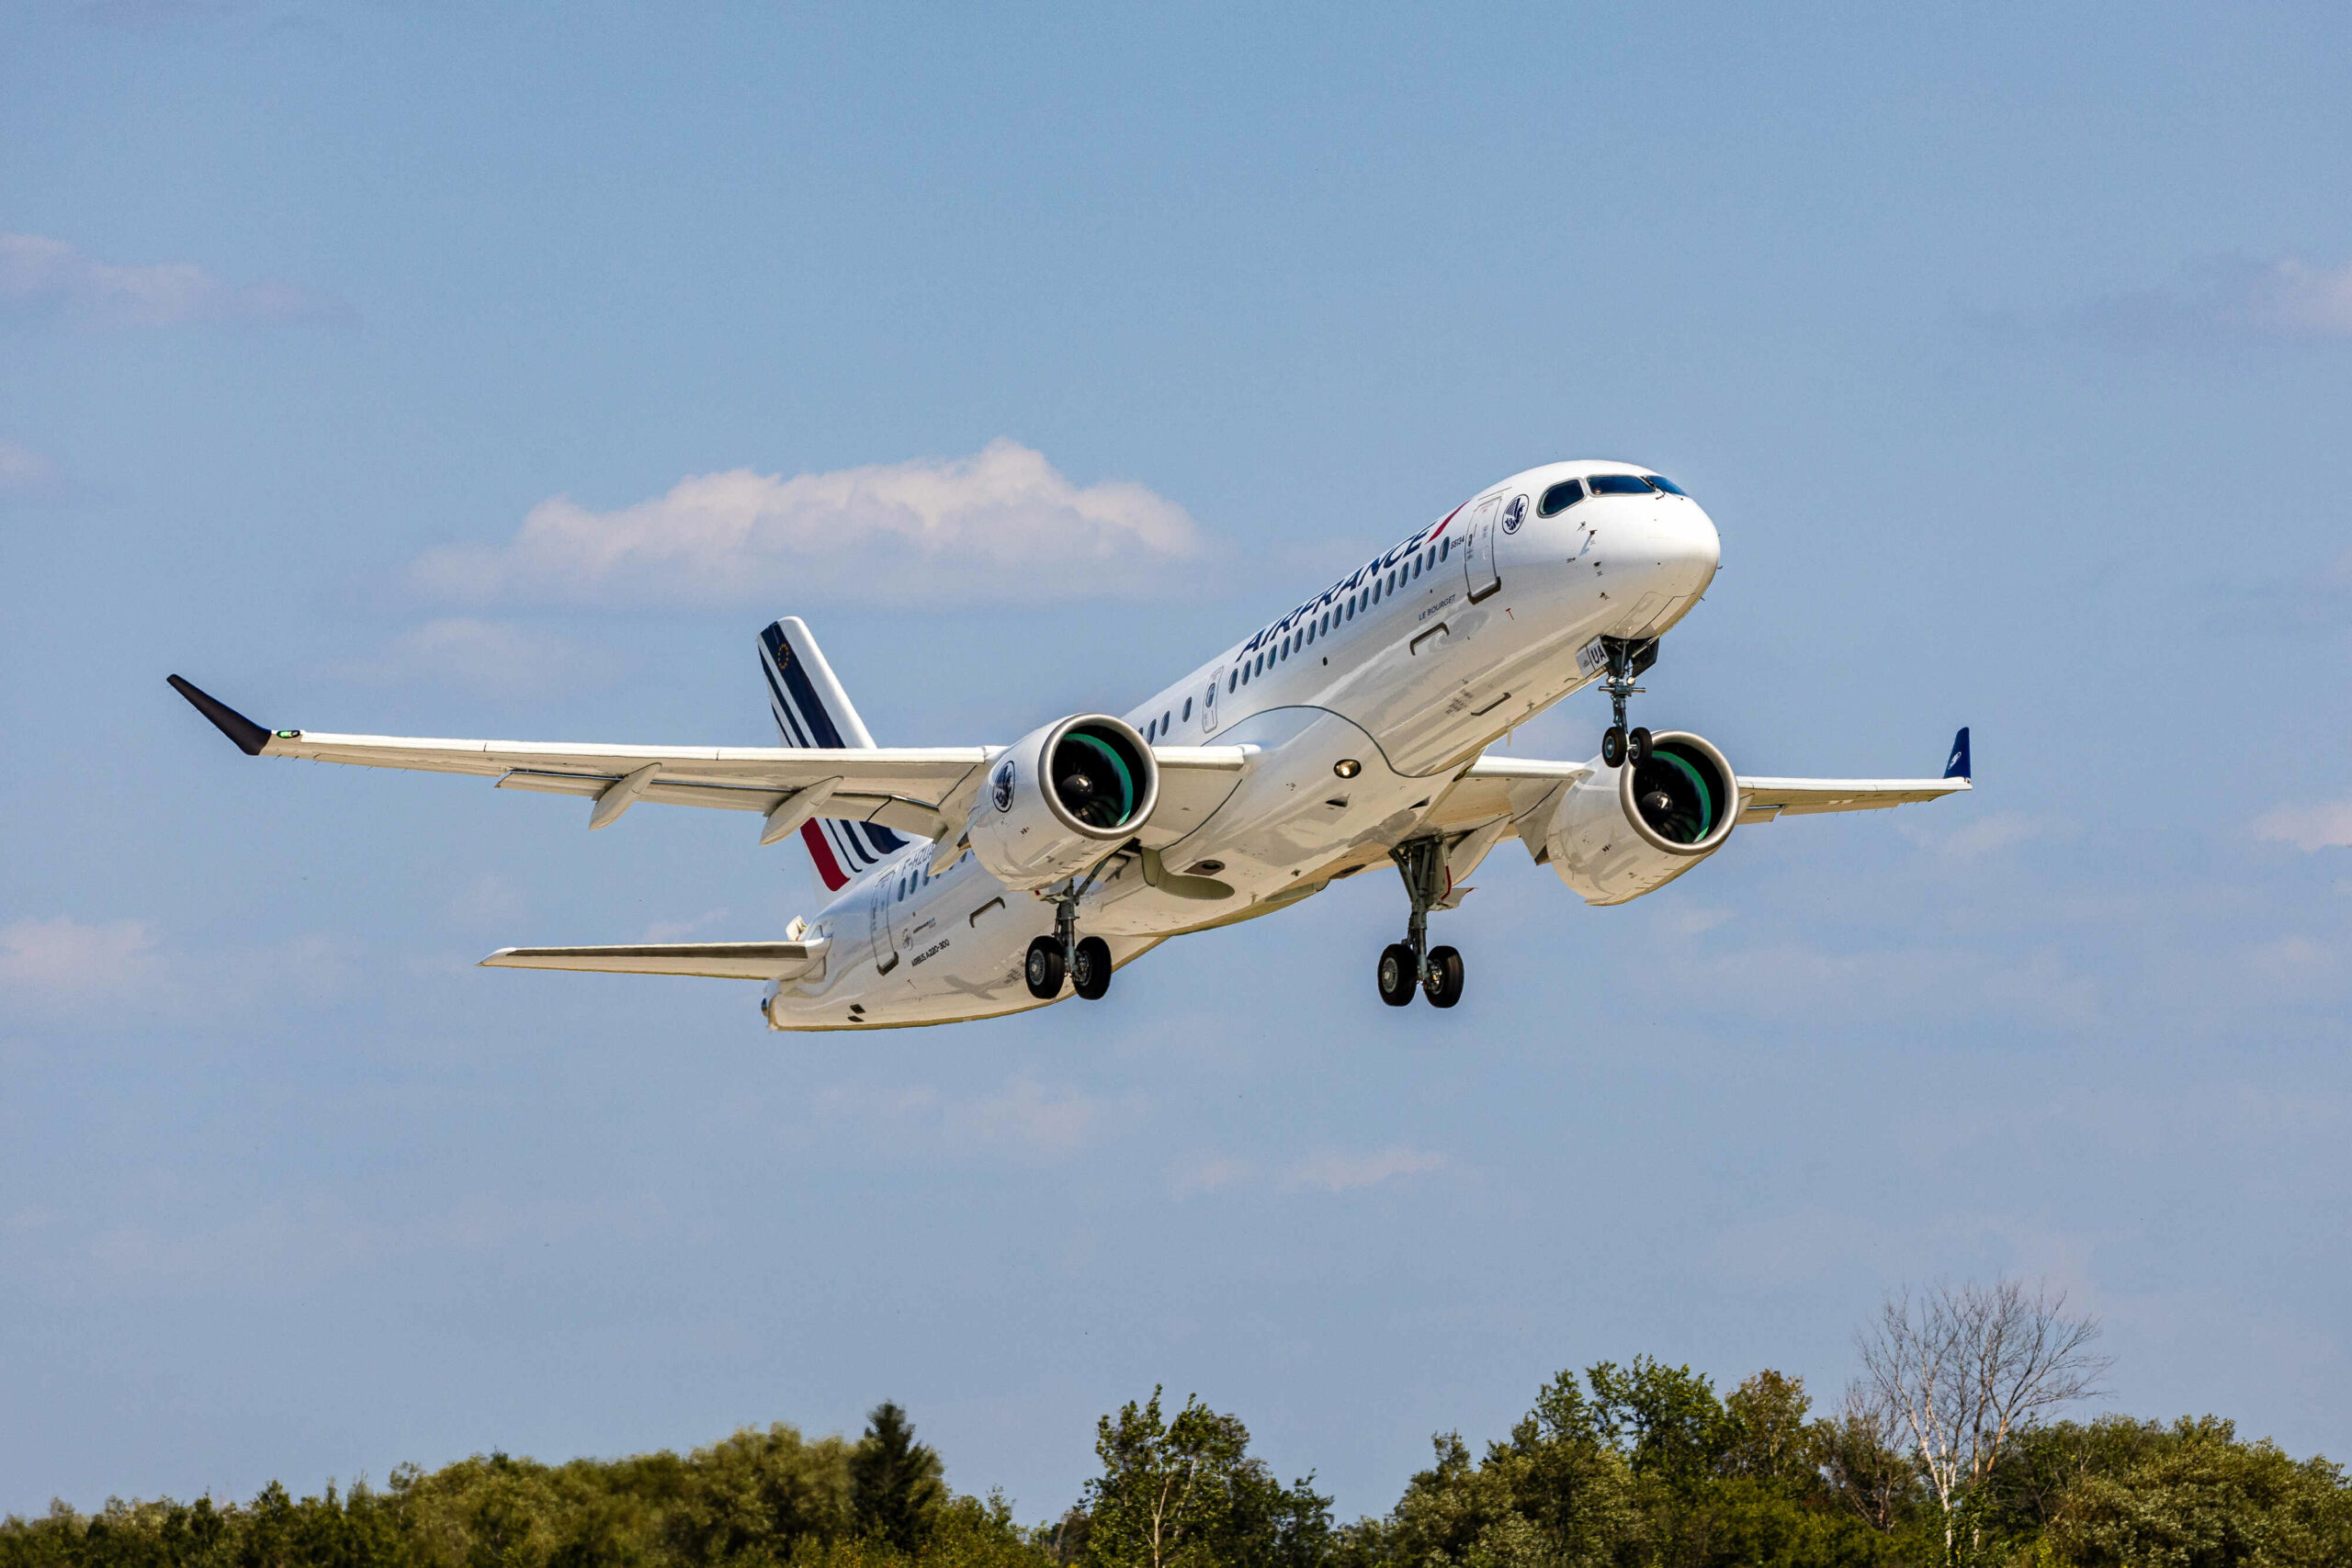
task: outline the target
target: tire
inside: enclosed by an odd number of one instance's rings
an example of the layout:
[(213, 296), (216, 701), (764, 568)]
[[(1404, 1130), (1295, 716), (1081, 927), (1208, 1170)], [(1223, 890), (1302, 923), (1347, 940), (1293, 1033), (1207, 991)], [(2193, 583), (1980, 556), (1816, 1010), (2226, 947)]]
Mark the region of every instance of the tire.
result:
[(1041, 1000), (1051, 1000), (1060, 994), (1065, 975), (1065, 956), (1060, 942), (1052, 936), (1040, 936), (1033, 941), (1028, 949), (1024, 965), (1024, 976), (1031, 995)]
[(1080, 939), (1075, 945), (1070, 964), (1070, 976), (1076, 994), (1083, 999), (1099, 1000), (1107, 993), (1113, 975), (1113, 962), (1106, 943), (1102, 938), (1090, 936)]
[(1625, 760), (1626, 736), (1620, 727), (1612, 725), (1604, 731), (1601, 743), (1601, 760), (1605, 765), (1613, 768), (1622, 765)]
[(1424, 986), (1428, 999), (1432, 1006), (1439, 1008), (1452, 1008), (1461, 999), (1464, 980), (1464, 962), (1458, 951), (1452, 946), (1441, 945), (1430, 950), (1429, 956), (1430, 973)]
[(1376, 971), (1376, 982), (1382, 1000), (1392, 1007), (1402, 1007), (1409, 1004), (1417, 988), (1416, 964), (1411, 949), (1404, 943), (1393, 943), (1383, 950)]
[(1633, 763), (1637, 764), (1646, 761), (1652, 754), (1652, 733), (1645, 728), (1634, 728), (1627, 738), (1627, 757)]

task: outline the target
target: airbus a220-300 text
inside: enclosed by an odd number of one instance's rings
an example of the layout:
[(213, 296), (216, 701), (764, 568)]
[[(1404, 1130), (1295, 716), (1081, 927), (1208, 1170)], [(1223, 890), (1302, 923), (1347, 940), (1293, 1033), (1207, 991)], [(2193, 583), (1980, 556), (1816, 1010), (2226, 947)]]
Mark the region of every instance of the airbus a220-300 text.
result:
[[(637, 803), (729, 808), (763, 818), (763, 845), (799, 833), (834, 898), (775, 941), (502, 949), (491, 966), (715, 976), (765, 982), (762, 1015), (779, 1031), (938, 1024), (1107, 995), (1114, 970), (1173, 937), (1281, 911), (1364, 869), (1393, 864), (1402, 875), (1406, 934), (1378, 955), (1376, 983), (1385, 1002), (1453, 1007), (1464, 992), (1462, 955), (1427, 940), (1428, 915), (1455, 907), (1474, 868), (1512, 838), (1591, 905), (1618, 905), (1654, 891), (1722, 849), (1736, 828), (1790, 815), (1888, 807), (1969, 789), (1968, 731), (1960, 730), (1941, 778), (1839, 780), (1745, 776), (1702, 736), (1628, 726), (1627, 704), (1664, 635), (1701, 601), (1719, 564), (1718, 530), (1702, 507), (1665, 477), (1633, 464), (1577, 460), (1532, 468), (1491, 487), (1123, 713), (1073, 714), (1005, 745), (877, 747), (804, 623), (787, 616), (761, 634), (760, 660), (781, 747), (635, 746), (388, 738), (265, 728), (175, 675), (172, 684), (249, 754), (489, 776), (502, 788), (588, 797), (591, 828), (607, 828)], [(1594, 683), (1614, 705), (1600, 756), (1581, 762), (1493, 756), (1487, 749), (1532, 716)]]

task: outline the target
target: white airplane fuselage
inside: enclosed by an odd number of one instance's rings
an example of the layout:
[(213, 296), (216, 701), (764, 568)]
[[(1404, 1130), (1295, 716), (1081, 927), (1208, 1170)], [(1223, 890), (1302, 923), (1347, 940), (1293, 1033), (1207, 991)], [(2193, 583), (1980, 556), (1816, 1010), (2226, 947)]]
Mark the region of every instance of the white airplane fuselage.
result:
[[(1197, 820), (1160, 823), (1158, 875), (1137, 856), (1119, 856), (1081, 896), (1078, 929), (1104, 939), (1120, 964), (1173, 935), (1272, 912), (1372, 864), (1409, 838), (1457, 773), (1501, 736), (1603, 673), (1578, 660), (1597, 637), (1657, 637), (1683, 616), (1705, 591), (1719, 563), (1717, 529), (1695, 501), (1645, 487), (1640, 494), (1591, 494), (1546, 516), (1539, 499), (1565, 478), (1651, 473), (1633, 465), (1579, 460), (1530, 469), (1495, 485), (1122, 716), (1157, 747), (1250, 747), (1227, 792), (1190, 807)], [(762, 1007), (772, 1027), (797, 1030), (940, 1023), (1045, 1006), (1023, 983), (1023, 959), (1033, 939), (1055, 931), (1053, 902), (1001, 885), (968, 852), (934, 875), (933, 845), (918, 842), (866, 872), (806, 923), (806, 937), (827, 942), (819, 972), (770, 987)], [(1203, 897), (1204, 880), (1231, 893)]]

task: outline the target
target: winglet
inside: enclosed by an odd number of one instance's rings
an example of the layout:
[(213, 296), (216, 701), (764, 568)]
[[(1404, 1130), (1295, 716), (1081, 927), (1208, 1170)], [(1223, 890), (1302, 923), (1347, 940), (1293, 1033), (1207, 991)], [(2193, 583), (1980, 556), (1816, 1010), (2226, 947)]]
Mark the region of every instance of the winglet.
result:
[(1949, 761), (1942, 776), (1947, 779), (1971, 780), (1970, 728), (1962, 726), (1956, 734)]
[(260, 756), (271, 737), (269, 731), (177, 675), (167, 676), (168, 683), (249, 756)]

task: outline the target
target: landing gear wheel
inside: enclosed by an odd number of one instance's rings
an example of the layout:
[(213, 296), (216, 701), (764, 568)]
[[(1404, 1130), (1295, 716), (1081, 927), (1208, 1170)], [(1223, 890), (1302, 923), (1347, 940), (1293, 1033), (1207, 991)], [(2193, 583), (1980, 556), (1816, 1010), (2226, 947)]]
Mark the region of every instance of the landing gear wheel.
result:
[(1382, 1001), (1393, 1007), (1405, 1007), (1411, 1002), (1416, 987), (1416, 962), (1411, 949), (1404, 943), (1392, 943), (1383, 951), (1378, 964), (1377, 983)]
[(1625, 759), (1627, 738), (1622, 727), (1612, 725), (1604, 731), (1601, 745), (1601, 759), (1605, 765), (1613, 768), (1622, 765)]
[(1463, 993), (1464, 975), (1463, 960), (1457, 950), (1447, 944), (1430, 949), (1428, 957), (1428, 976), (1422, 983), (1430, 1003), (1437, 1008), (1451, 1008), (1459, 1001)]
[(1107, 993), (1113, 974), (1113, 963), (1106, 942), (1099, 937), (1089, 936), (1081, 939), (1076, 944), (1069, 965), (1071, 981), (1077, 995), (1085, 999), (1099, 1000)]
[(1051, 1000), (1059, 995), (1065, 976), (1065, 955), (1061, 943), (1051, 936), (1039, 936), (1028, 947), (1024, 966), (1024, 976), (1031, 996), (1042, 1000)]
[(1626, 741), (1626, 753), (1629, 760), (1637, 765), (1647, 761), (1652, 754), (1652, 734), (1647, 728), (1637, 727), (1631, 730)]

